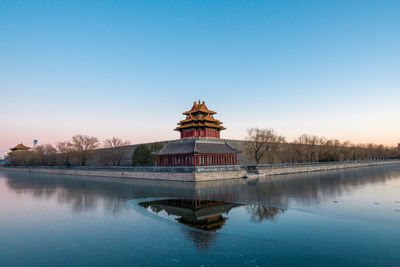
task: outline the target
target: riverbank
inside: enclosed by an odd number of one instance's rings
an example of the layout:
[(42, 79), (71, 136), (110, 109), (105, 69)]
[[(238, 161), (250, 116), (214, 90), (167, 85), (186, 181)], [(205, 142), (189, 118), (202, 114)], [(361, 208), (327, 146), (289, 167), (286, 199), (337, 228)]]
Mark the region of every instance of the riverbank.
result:
[[(132, 168), (93, 168), (89, 167), (83, 168), (43, 167), (9, 167), (3, 168), (3, 170), (12, 171), (32, 173), (40, 173), (66, 175), (78, 175), (116, 178), (137, 179), (160, 180), (172, 181), (195, 182), (234, 179), (244, 178), (247, 173), (246, 169), (236, 165), (236, 168), (229, 169), (213, 168), (194, 168), (190, 169), (186, 168), (170, 170), (152, 167)], [(400, 160), (382, 160), (380, 161), (368, 161), (348, 162), (307, 164), (287, 165), (280, 165), (261, 166), (257, 169), (268, 176), (323, 171), (352, 168), (369, 167), (383, 165), (400, 164)]]
[(362, 161), (339, 162), (323, 163), (312, 164), (290, 165), (285, 165), (258, 167), (259, 172), (265, 173), (266, 176), (280, 175), (287, 174), (303, 173), (310, 172), (325, 171), (342, 169), (353, 168), (370, 167), (383, 165), (400, 164), (400, 160), (396, 159), (397, 160), (384, 160)]

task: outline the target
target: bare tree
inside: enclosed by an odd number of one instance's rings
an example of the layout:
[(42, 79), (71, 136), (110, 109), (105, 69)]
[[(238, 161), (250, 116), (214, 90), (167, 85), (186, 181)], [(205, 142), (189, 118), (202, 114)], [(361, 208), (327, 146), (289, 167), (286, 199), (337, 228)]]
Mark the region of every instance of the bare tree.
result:
[(87, 162), (91, 157), (93, 153), (93, 150), (97, 148), (99, 146), (99, 142), (97, 138), (96, 137), (92, 137), (85, 135), (75, 135), (74, 137), (73, 135), (71, 142), (73, 150), (73, 155), (78, 159), (82, 166), (86, 166)]
[(293, 144), (293, 149), (295, 153), (295, 155), (293, 155), (297, 158), (297, 162), (303, 162), (307, 156), (306, 157), (306, 153), (305, 146), (307, 141), (305, 135), (303, 135), (294, 139)]
[(277, 158), (281, 156), (281, 152), (279, 148), (280, 148), (281, 144), (286, 143), (286, 139), (284, 136), (276, 135), (275, 133), (275, 136), (271, 136), (268, 138), (267, 139), (267, 150), (266, 148), (267, 154), (267, 160), (269, 164), (271, 164), (277, 161)]
[(57, 150), (50, 144), (43, 144), (45, 145), (41, 145), (37, 146), (35, 151), (34, 152), (34, 156), (35, 160), (34, 164), (36, 165), (40, 165), (44, 166), (49, 165), (55, 165), (56, 161), (56, 154)]
[(128, 148), (126, 147), (131, 144), (130, 143), (129, 141), (124, 141), (121, 139), (117, 137), (113, 137), (104, 141), (104, 147), (109, 149), (111, 158), (111, 161), (114, 166), (118, 166), (121, 164), (121, 160), (122, 160), (126, 153)]
[(247, 130), (248, 136), (246, 137), (247, 143), (246, 151), (255, 161), (258, 166), (259, 162), (268, 155), (268, 161), (272, 164), (273, 158), (273, 153), (275, 152), (277, 144), (285, 142), (285, 137), (277, 135), (273, 129), (263, 129), (254, 127)]
[(293, 143), (296, 145), (294, 147), (295, 149), (300, 162), (304, 161), (311, 162), (315, 162), (319, 161), (319, 155), (321, 148), (325, 141), (324, 137), (320, 138), (321, 137), (310, 135), (304, 134), (294, 139)]
[(62, 161), (62, 163), (64, 166), (68, 166), (70, 163), (71, 158), (73, 153), (73, 147), (71, 142), (69, 141), (64, 141), (62, 142), (58, 142), (56, 145), (57, 149), (60, 154), (61, 155), (59, 155)]
[(28, 166), (32, 164), (33, 163), (34, 155), (33, 151), (27, 150), (21, 150), (17, 151), (14, 151), (10, 153), (7, 159), (9, 161), (12, 166)]

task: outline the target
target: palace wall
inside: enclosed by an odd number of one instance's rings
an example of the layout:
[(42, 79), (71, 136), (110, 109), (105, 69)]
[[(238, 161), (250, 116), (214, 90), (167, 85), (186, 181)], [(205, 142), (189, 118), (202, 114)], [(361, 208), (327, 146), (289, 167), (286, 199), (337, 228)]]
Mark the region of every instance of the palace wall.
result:
[[(238, 149), (243, 152), (238, 154), (238, 165), (250, 165), (255, 163), (245, 155), (245, 147), (246, 141), (240, 140), (218, 139), (221, 140), (226, 141), (228, 145), (236, 149)], [(92, 158), (89, 162), (88, 165), (94, 166), (98, 166), (111, 165), (109, 157), (110, 153), (110, 149), (105, 148), (95, 150)], [(133, 153), (137, 146), (142, 145), (140, 144), (126, 146), (126, 150), (120, 165), (125, 166), (130, 166), (132, 163), (131, 158)], [(143, 143), (149, 147), (155, 143), (159, 143), (165, 146), (167, 144), (177, 140), (169, 140), (165, 141), (161, 141), (148, 143)]]

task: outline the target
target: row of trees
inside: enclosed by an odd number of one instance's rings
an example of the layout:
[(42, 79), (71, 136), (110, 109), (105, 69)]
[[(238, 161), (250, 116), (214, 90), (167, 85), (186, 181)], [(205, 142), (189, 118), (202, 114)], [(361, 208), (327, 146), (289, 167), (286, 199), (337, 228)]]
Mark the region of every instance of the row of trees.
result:
[(304, 134), (296, 138), (291, 142), (287, 142), (285, 137), (277, 134), (273, 129), (251, 128), (247, 132), (245, 151), (248, 157), (257, 164), (266, 163), (288, 163), (321, 162), (343, 161), (354, 160), (368, 160), (398, 158), (400, 156), (399, 151), (396, 147), (389, 147), (381, 145), (371, 144), (354, 144), (348, 141), (342, 142), (338, 140)]
[(125, 141), (117, 137), (113, 137), (104, 141), (102, 148), (98, 138), (85, 135), (75, 135), (69, 140), (57, 142), (55, 147), (50, 144), (41, 145), (37, 146), (35, 150), (21, 151), (12, 152), (8, 158), (11, 165), (18, 166), (51, 166), (60, 165), (64, 166), (77, 165), (85, 166), (94, 158), (95, 154), (98, 161), (96, 164), (107, 166), (120, 166), (123, 160), (127, 158), (129, 153), (132, 153), (132, 161), (132, 165), (143, 166), (155, 165), (156, 158), (152, 153), (161, 150), (163, 145), (159, 143), (153, 143), (150, 147), (146, 145), (139, 145), (133, 152), (129, 141)]
[[(98, 138), (85, 135), (75, 135), (70, 140), (57, 142), (55, 147), (50, 144), (38, 145), (35, 150), (21, 151), (17, 151), (10, 153), (8, 160), (11, 165), (39, 165), (43, 166), (52, 165), (64, 165), (69, 166), (72, 160), (80, 164), (79, 165), (85, 166), (92, 157), (95, 149), (101, 147)], [(111, 165), (120, 165), (122, 159), (127, 151), (127, 147), (130, 143), (117, 137), (113, 137), (104, 141), (103, 147), (107, 149), (107, 156)]]

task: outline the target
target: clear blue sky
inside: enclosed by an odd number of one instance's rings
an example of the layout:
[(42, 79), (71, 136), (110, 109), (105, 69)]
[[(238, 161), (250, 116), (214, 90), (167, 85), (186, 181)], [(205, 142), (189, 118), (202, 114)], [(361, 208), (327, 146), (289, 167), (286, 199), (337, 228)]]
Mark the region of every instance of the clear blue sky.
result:
[(161, 1), (0, 1), (0, 153), (21, 141), (29, 146), (35, 138), (41, 143), (52, 143), (69, 138), (76, 133), (93, 135), (103, 139), (114, 135), (138, 142), (178, 138), (178, 134), (172, 130), (182, 117), (181, 112), (190, 108), (195, 99), (205, 100), (209, 108), (219, 112), (216, 116), (227, 128), (221, 137), (230, 138), (244, 138), (248, 126), (271, 127), (289, 139), (304, 133), (357, 142), (373, 142), (393, 145), (400, 141), (400, 1)]

